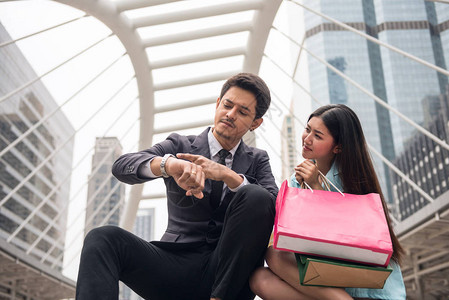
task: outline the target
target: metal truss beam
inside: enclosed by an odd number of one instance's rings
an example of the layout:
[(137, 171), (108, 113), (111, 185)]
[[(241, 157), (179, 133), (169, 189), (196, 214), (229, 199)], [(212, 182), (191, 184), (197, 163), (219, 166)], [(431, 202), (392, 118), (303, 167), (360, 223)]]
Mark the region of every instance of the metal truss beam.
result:
[(215, 59), (225, 58), (235, 56), (242, 55), (246, 55), (246, 47), (236, 47), (234, 48), (224, 49), (212, 52), (203, 53), (186, 56), (179, 57), (156, 61), (151, 63), (152, 69), (156, 69), (170, 67), (175, 66), (192, 63), (207, 61)]
[(117, 10), (120, 12), (142, 8), (166, 4), (172, 2), (176, 2), (181, 1), (183, 0), (121, 0), (116, 2)]
[(239, 70), (232, 71), (220, 73), (217, 73), (209, 75), (194, 77), (186, 79), (156, 84), (154, 86), (154, 90), (157, 91), (182, 87), (206, 83), (217, 81), (225, 80), (235, 74), (239, 72)]
[(264, 0), (248, 0), (244, 1), (231, 1), (227, 3), (185, 10), (181, 12), (173, 12), (148, 16), (137, 18), (133, 20), (134, 28), (144, 27), (177, 22), (208, 17), (233, 13), (244, 11), (261, 9), (264, 3)]
[(161, 113), (184, 109), (211, 104), (216, 103), (218, 96), (218, 94), (216, 97), (210, 96), (212, 97), (208, 97), (186, 101), (180, 101), (179, 103), (171, 104), (160, 106), (155, 108), (155, 114), (157, 113)]
[(147, 48), (157, 46), (187, 41), (210, 37), (241, 32), (248, 31), (252, 30), (252, 22), (243, 22), (219, 26), (205, 28), (196, 30), (186, 31), (174, 34), (169, 35), (165, 35), (144, 39), (143, 40), (143, 46)]

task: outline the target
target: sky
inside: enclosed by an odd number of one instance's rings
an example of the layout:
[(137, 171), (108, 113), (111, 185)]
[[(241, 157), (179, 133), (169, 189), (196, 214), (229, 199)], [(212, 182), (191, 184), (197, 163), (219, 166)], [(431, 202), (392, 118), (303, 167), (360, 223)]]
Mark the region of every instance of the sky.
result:
[[(69, 99), (93, 77), (117, 59), (116, 63), (96, 80), (61, 108), (77, 131), (75, 145), (73, 163), (78, 165), (72, 174), (71, 191), (66, 244), (70, 246), (65, 255), (65, 265), (64, 274), (75, 280), (77, 271), (78, 257), (83, 237), (84, 213), (87, 190), (86, 182), (90, 169), (92, 150), (96, 137), (105, 135), (118, 136), (122, 144), (124, 152), (136, 151), (139, 128), (138, 124), (139, 110), (136, 83), (132, 78), (134, 73), (127, 56), (122, 56), (125, 50), (116, 37), (108, 37), (111, 31), (101, 23), (92, 17), (84, 17), (79, 20), (41, 34), (27, 38), (16, 43), (37, 73), (41, 75), (90, 45), (105, 37), (104, 41), (41, 79), (59, 105)], [(0, 2), (0, 21), (14, 39), (19, 38), (69, 20), (82, 17), (85, 12), (51, 1), (37, 1), (24, 1)], [(258, 133), (269, 138), (263, 139), (257, 138), (257, 146), (267, 150), (271, 158), (273, 171), (278, 180), (281, 184), (280, 142), (273, 142), (272, 137), (280, 137), (276, 128), (280, 128), (284, 114), (294, 91), (290, 79), (268, 59), (264, 58), (260, 73), (272, 91), (272, 107)], [(271, 33), (265, 52), (286, 70), (293, 72), (292, 67), (296, 61), (296, 50), (286, 43), (279, 34)], [(159, 239), (165, 230), (167, 217), (165, 199), (141, 201), (141, 208), (154, 207), (156, 211), (155, 228), (155, 239)], [(288, 30), (288, 19), (279, 15), (285, 14), (288, 7), (282, 6), (275, 21), (275, 26)], [(158, 180), (145, 185), (144, 194), (154, 191), (163, 191), (162, 180)], [(222, 83), (218, 82), (200, 87), (212, 95), (218, 92)], [(183, 117), (172, 113), (156, 120), (159, 124)], [(168, 101), (179, 98), (175, 91), (167, 91), (162, 97)], [(159, 78), (169, 78), (171, 73), (178, 70), (168, 69), (158, 71)], [(295, 113), (304, 119), (309, 112), (310, 100), (303, 110)], [(213, 68), (224, 68), (229, 64), (238, 62), (216, 61)], [(205, 115), (213, 114), (214, 106), (209, 105), (202, 108)], [(297, 79), (307, 83), (305, 72), (297, 72)], [(302, 28), (299, 20), (294, 20), (298, 32), (293, 34), (300, 34)], [(201, 71), (210, 72), (211, 65), (201, 65)], [(167, 55), (167, 49), (163, 47), (158, 55)], [(114, 93), (127, 82), (129, 82), (115, 97)], [(154, 142), (165, 137), (165, 135), (154, 136)], [(199, 70), (183, 70), (187, 75)], [(189, 132), (196, 134), (202, 129), (192, 130)], [(86, 122), (95, 113), (95, 120)], [(233, 39), (242, 39), (236, 35)], [(166, 27), (158, 30), (169, 30)]]

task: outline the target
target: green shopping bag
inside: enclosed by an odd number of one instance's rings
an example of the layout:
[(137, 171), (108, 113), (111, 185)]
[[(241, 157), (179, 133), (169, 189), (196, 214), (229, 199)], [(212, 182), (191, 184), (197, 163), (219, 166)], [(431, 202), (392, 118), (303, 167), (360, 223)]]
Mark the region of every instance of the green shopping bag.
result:
[(376, 267), (355, 263), (350, 263), (345, 261), (305, 255), (295, 254), (298, 266), (301, 285), (317, 286), (338, 287), (367, 288), (382, 289), (388, 277), (391, 273), (393, 269), (389, 266), (385, 267)]

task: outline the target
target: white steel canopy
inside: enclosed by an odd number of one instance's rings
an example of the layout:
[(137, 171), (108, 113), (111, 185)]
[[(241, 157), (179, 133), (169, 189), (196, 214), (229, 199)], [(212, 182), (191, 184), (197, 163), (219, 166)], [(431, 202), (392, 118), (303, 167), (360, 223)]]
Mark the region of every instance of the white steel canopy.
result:
[[(206, 98), (194, 99), (155, 109), (154, 92), (223, 80), (239, 72), (247, 72), (258, 73), (268, 35), (277, 11), (282, 1), (278, 0), (219, 1), (196, 0), (186, 1), (159, 1), (129, 0), (113, 1), (106, 0), (94, 1), (85, 0), (77, 1), (57, 1), (84, 11), (100, 20), (113, 31), (123, 44), (134, 68), (138, 87), (140, 103), (140, 131), (139, 150), (152, 145), (152, 137), (155, 132), (165, 132), (208, 125), (212, 123), (212, 119), (158, 129), (154, 127), (154, 117), (156, 113), (171, 111), (215, 102), (216, 98)], [(175, 71), (170, 73), (170, 80), (166, 81), (157, 79), (154, 70), (232, 57), (242, 56), (243, 60), (236, 68), (224, 71), (220, 69), (206, 75), (195, 73), (183, 78), (177, 78)], [(220, 44), (219, 37), (238, 33), (247, 33), (247, 39), (243, 39), (241, 45), (229, 45), (223, 44), (218, 47), (207, 47), (191, 44), (191, 48), (202, 47), (201, 51), (193, 51), (188, 55), (184, 55), (186, 49), (181, 45), (173, 55), (158, 60), (151, 57), (147, 52), (155, 47), (203, 39), (215, 39)], [(132, 228), (144, 185), (138, 185), (132, 187), (121, 225), (128, 230)], [(172, 25), (157, 35), (145, 36), (145, 32), (159, 25)], [(201, 20), (207, 22), (186, 31), (184, 21)], [(226, 15), (228, 20), (221, 25), (208, 24), (217, 22), (207, 19), (211, 17), (215, 18)]]

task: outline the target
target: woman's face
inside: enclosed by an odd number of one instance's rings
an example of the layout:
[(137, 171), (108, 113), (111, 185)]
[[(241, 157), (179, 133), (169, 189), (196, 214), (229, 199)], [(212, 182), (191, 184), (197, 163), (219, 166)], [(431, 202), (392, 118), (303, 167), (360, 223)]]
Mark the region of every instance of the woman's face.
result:
[(334, 139), (325, 125), (321, 118), (317, 117), (312, 117), (309, 121), (302, 135), (302, 155), (305, 159), (309, 159), (322, 160), (322, 159), (331, 160), (335, 154), (339, 152), (339, 147), (335, 143)]

